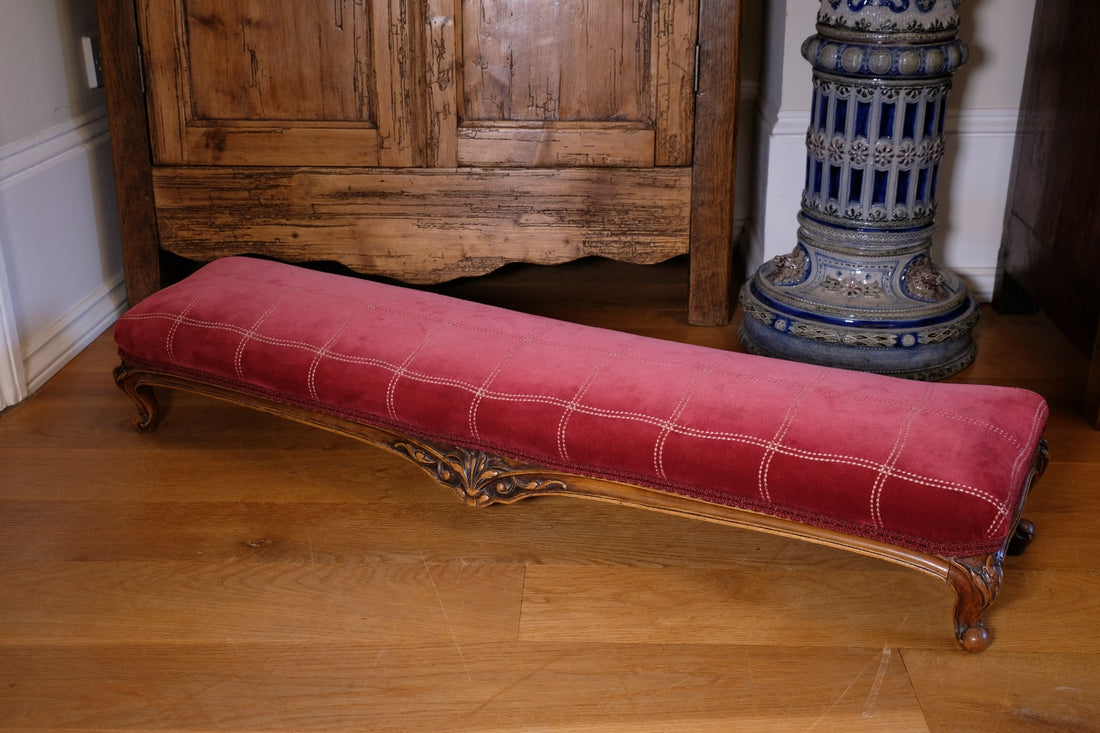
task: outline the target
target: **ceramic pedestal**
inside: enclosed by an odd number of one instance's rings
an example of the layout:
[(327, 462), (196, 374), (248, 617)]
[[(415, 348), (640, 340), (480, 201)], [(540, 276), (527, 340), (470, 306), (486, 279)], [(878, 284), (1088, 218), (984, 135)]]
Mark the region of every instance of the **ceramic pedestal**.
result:
[(937, 379), (952, 375), (970, 364), (976, 352), (970, 334), (979, 317), (978, 305), (957, 276), (937, 266), (930, 253), (936, 208), (937, 173), (944, 148), (944, 118), (952, 73), (967, 60), (967, 46), (957, 38), (959, 0), (822, 0), (816, 35), (806, 41), (801, 51), (813, 68), (813, 103), (807, 139), (807, 168), (795, 250), (764, 264), (742, 289), (741, 300), (746, 315), (740, 337), (751, 352), (803, 361), (921, 379)]

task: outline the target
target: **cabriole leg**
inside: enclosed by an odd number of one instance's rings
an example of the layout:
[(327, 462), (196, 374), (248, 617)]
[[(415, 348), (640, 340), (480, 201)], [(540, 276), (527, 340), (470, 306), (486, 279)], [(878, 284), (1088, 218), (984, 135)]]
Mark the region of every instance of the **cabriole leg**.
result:
[(955, 619), (955, 631), (957, 640), (966, 651), (973, 653), (985, 650), (991, 642), (990, 635), (981, 618), (983, 612), (993, 603), (999, 590), (1003, 573), (1002, 567), (1003, 552), (990, 555), (949, 559), (950, 564), (948, 581), (956, 592)]
[(133, 426), (144, 432), (152, 431), (157, 427), (160, 417), (160, 409), (153, 388), (148, 385), (140, 383), (139, 374), (123, 364), (114, 369), (114, 375), (116, 383), (134, 402), (138, 408), (138, 413), (133, 420)]

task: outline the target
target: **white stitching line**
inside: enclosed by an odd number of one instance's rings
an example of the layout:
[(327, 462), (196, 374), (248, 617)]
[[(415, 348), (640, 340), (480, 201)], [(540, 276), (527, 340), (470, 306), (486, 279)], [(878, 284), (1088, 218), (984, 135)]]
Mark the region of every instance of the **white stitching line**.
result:
[[(412, 315), (409, 310), (394, 308), (358, 297), (346, 295), (338, 295), (325, 288), (277, 285), (263, 278), (255, 278), (253, 269), (227, 274), (219, 273), (211, 276), (259, 284), (265, 287), (292, 287), (294, 291), (327, 297), (335, 301), (342, 301), (374, 306), (379, 311), (406, 316)], [(1000, 435), (1018, 448), (1024, 449), (1012, 435), (998, 426), (984, 421), (978, 421), (965, 415), (938, 410), (927, 410), (928, 414), (936, 414), (987, 429)], [(742, 374), (736, 369), (730, 371), (715, 369), (715, 373), (721, 376), (734, 376), (744, 380), (763, 381), (781, 385), (797, 386), (804, 383), (772, 377), (752, 377)], [(904, 400), (889, 400), (866, 393), (846, 396), (853, 399), (894, 404), (904, 403)], [(642, 356), (634, 355), (629, 357), (643, 363), (658, 363), (689, 367), (694, 365), (687, 362), (647, 359)], [(575, 346), (559, 343), (541, 342), (536, 340), (531, 343), (559, 348), (569, 348), (586, 351), (599, 351), (598, 347)], [(465, 326), (469, 330), (490, 335), (510, 335), (493, 329), (484, 329)], [(449, 325), (456, 325), (448, 321), (424, 314), (415, 314), (416, 318), (426, 321), (437, 321)], [(840, 396), (838, 392), (825, 388), (820, 393)], [(164, 314), (170, 319), (176, 314)], [(376, 283), (364, 283), (371, 286)]]
[[(425, 347), (433, 337), (448, 327), (458, 325), (459, 316), (449, 321), (443, 321), (437, 322), (436, 327), (425, 334), (417, 345), (406, 357), (402, 364), (395, 368), (387, 387), (385, 399), (388, 413), (391, 419), (397, 419), (396, 409), (394, 398), (398, 381), (408, 373), (407, 366)], [(470, 314), (468, 309), (460, 318)]]
[[(907, 471), (892, 469), (888, 475), (921, 486), (970, 496), (986, 502), (1000, 511), (1006, 504), (990, 493), (971, 486), (922, 475)], [(789, 446), (781, 446), (778, 452), (786, 456), (808, 461), (834, 463), (842, 464), (871, 471), (880, 471), (880, 463), (859, 457), (821, 454), (794, 449)], [(764, 445), (764, 440), (756, 441), (757, 445)]]
[(872, 521), (876, 527), (882, 527), (881, 508), (881, 494), (886, 481), (909, 439), (913, 423), (931, 397), (931, 386), (926, 386), (923, 397), (920, 402), (911, 405), (896, 434), (894, 444), (886, 461), (881, 465), (871, 491), (870, 500), (870, 510)]
[(768, 503), (772, 503), (770, 492), (767, 485), (767, 475), (773, 456), (782, 446), (781, 442), (793, 422), (798, 407), (808, 394), (815, 390), (826, 377), (827, 372), (821, 371), (812, 383), (801, 385), (799, 392), (789, 402), (783, 421), (773, 437), (766, 445), (758, 470), (758, 488), (763, 499)]
[(570, 400), (565, 405), (559, 423), (557, 433), (557, 442), (560, 456), (563, 460), (570, 461), (565, 442), (565, 437), (570, 416), (582, 406), (578, 400), (584, 396), (599, 372), (613, 359), (622, 355), (627, 350), (640, 341), (640, 337), (635, 337), (616, 351), (606, 351), (600, 361), (593, 366)]
[[(534, 337), (529, 334), (514, 342), (510, 348), (500, 357), (494, 367), (476, 390), (468, 411), (468, 427), (472, 436), (476, 439), (480, 439), (480, 433), (477, 426), (477, 415), (480, 404), (489, 386), (500, 373), (504, 365), (522, 346), (532, 343)], [(553, 324), (548, 324), (542, 329), (543, 333), (553, 327)]]
[(1033, 413), (1031, 426), (1029, 432), (1029, 439), (1020, 450), (1014, 463), (1011, 475), (1019, 481), (1023, 478), (1021, 471), (1029, 467), (1031, 456), (1031, 452), (1029, 449), (1036, 439), (1039, 431), (1042, 420), (1048, 408), (1044, 402), (1040, 402)]
[(363, 305), (352, 315), (345, 320), (333, 333), (327, 341), (319, 348), (315, 349), (315, 355), (307, 372), (307, 383), (310, 396), (315, 400), (319, 400), (318, 394), (316, 390), (316, 373), (322, 359), (327, 355), (328, 349), (358, 318), (371, 309), (370, 305)]
[(997, 434), (1019, 450), (1022, 447), (1018, 439), (1006, 430), (994, 424), (967, 416), (949, 412), (944, 410), (936, 409), (925, 410), (926, 414), (939, 416), (959, 422), (967, 423), (974, 427), (981, 428)]
[[(226, 331), (244, 336), (249, 333), (249, 329), (235, 324), (220, 322), (214, 322), (190, 318), (179, 318), (180, 323), (195, 327)], [(268, 345), (300, 348), (315, 353), (318, 348), (316, 344), (304, 341), (278, 338), (254, 333), (252, 340)], [(165, 318), (165, 314), (153, 313), (149, 314), (126, 314), (127, 320), (176, 320)], [(353, 359), (342, 358), (341, 354), (329, 354), (329, 358), (354, 363)]]
[[(1015, 487), (1020, 487), (1023, 480), (1021, 469), (1030, 467), (1031, 452), (1027, 448), (1035, 441), (1047, 409), (1045, 402), (1040, 402), (1036, 407), (1029, 432), (1029, 440), (1024, 444), (1024, 448), (1019, 452), (1010, 475)], [(986, 538), (995, 535), (995, 529), (1003, 524), (1005, 520), (1011, 520), (1010, 512), (1014, 511), (1015, 507), (1005, 504), (986, 530)], [(1025, 468), (1024, 461), (1029, 462)]]
[(213, 284), (195, 294), (183, 310), (176, 314), (164, 314), (171, 319), (171, 325), (166, 336), (165, 346), (167, 355), (171, 358), (175, 359), (174, 350), (174, 342), (175, 334), (179, 326), (185, 321), (190, 320), (186, 318), (187, 314), (195, 307), (199, 300), (209, 294), (213, 288)]
[[(424, 322), (455, 326), (460, 324), (375, 303), (358, 298), (335, 296), (325, 291), (301, 287), (300, 292), (327, 295), (334, 300), (372, 305), (376, 311), (416, 318)], [(1018, 440), (999, 426), (964, 415), (953, 413), (940, 409), (929, 409), (927, 413), (966, 423), (996, 433), (1015, 447), (1021, 448)], [(744, 383), (749, 382), (767, 383), (782, 386), (800, 386), (805, 383), (767, 376), (748, 375), (735, 368), (729, 369), (710, 367), (710, 371), (717, 376), (737, 379)], [(896, 406), (907, 404), (907, 400), (883, 398), (865, 394), (847, 394), (826, 387), (815, 390), (820, 394)], [(630, 359), (641, 365), (664, 365), (688, 368), (699, 368), (695, 363), (677, 360), (650, 358), (637, 354), (621, 355)], [(581, 346), (532, 338), (530, 344), (564, 350), (601, 353), (601, 348), (592, 346)], [(514, 333), (462, 325), (469, 332), (493, 336), (514, 337)], [(149, 313), (130, 316), (135, 319), (148, 319), (163, 318), (174, 321), (178, 316), (172, 313)], [(312, 351), (317, 346), (300, 342), (272, 339), (266, 343), (285, 345), (297, 345)], [(359, 360), (363, 357), (333, 353), (328, 357), (351, 363), (366, 363)], [(204, 325), (203, 321), (184, 319), (190, 325)], [(232, 324), (220, 324), (232, 329)], [(548, 328), (558, 324), (554, 322)]]
[(678, 402), (668, 420), (663, 423), (662, 428), (654, 445), (654, 469), (661, 478), (667, 480), (667, 476), (663, 464), (664, 447), (667, 442), (668, 435), (673, 432), (679, 418), (693, 394), (701, 379), (712, 372), (708, 367), (697, 370), (688, 384), (684, 389)]
[(243, 352), (247, 344), (256, 335), (255, 330), (257, 328), (269, 318), (272, 313), (281, 305), (286, 302), (294, 291), (293, 290), (289, 293), (284, 293), (281, 298), (274, 301), (253, 323), (242, 335), (234, 355), (234, 367), (236, 375), (240, 378), (244, 379), (243, 370)]

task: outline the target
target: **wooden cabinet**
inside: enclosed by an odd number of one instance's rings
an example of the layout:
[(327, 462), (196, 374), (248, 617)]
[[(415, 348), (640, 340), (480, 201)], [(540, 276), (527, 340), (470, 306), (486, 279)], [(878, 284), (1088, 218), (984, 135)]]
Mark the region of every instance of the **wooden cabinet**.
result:
[(130, 298), (135, 302), (158, 286), (161, 251), (200, 261), (251, 252), (292, 262), (337, 261), (357, 271), (420, 284), (486, 273), (508, 262), (558, 263), (591, 255), (647, 264), (691, 253), (690, 319), (697, 323), (722, 323), (729, 311), (739, 3), (719, 0), (635, 0), (528, 2), (513, 0), (135, 0), (98, 0)]

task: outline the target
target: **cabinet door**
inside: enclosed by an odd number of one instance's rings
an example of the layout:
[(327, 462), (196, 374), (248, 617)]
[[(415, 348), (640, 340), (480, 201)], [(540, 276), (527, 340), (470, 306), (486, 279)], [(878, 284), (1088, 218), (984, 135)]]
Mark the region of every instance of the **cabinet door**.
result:
[[(557, 0), (553, 2), (516, 2), (512, 0), (429, 0), (429, 93), (438, 97), (442, 87), (430, 81), (447, 79), (449, 68), (458, 72), (453, 88), (455, 120), (439, 122), (436, 164), (481, 167), (620, 167), (687, 166), (691, 164), (697, 3), (680, 0)], [(437, 21), (454, 17), (453, 40)], [(435, 101), (434, 110), (445, 115), (450, 106)], [(458, 59), (447, 58), (451, 48)]]
[(364, 166), (417, 164), (420, 147), (413, 142), (408, 101), (416, 94), (402, 88), (414, 75), (407, 67), (412, 57), (404, 0), (330, 0), (323, 2), (260, 0), (138, 0), (155, 164)]

